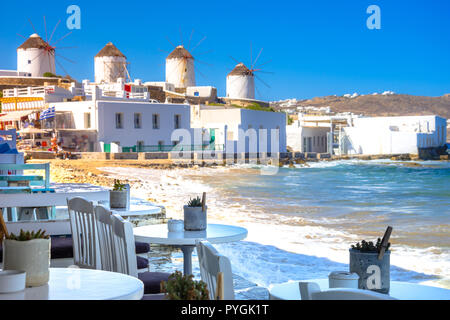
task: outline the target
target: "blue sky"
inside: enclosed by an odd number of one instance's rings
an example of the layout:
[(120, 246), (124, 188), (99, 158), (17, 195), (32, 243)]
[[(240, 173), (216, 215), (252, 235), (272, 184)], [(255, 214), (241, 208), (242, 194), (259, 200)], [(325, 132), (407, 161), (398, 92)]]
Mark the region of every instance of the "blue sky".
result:
[[(64, 36), (69, 31), (66, 26), (68, 5), (75, 4), (81, 8), (81, 29), (75, 31), (56, 45), (77, 48), (56, 50), (63, 56), (76, 62), (70, 63), (62, 58), (56, 58), (70, 75), (78, 80), (94, 78), (94, 56), (107, 42), (112, 41), (128, 58), (131, 76), (146, 81), (164, 81), (164, 59), (173, 47), (166, 38), (176, 45), (183, 41), (186, 47), (192, 30), (194, 31), (190, 45), (191, 49), (206, 36), (205, 40), (192, 52), (197, 61), (197, 85), (215, 85), (220, 95), (225, 95), (226, 74), (237, 64), (229, 56), (250, 65), (251, 47), (254, 60), (261, 47), (260, 63), (270, 60), (262, 69), (274, 74), (262, 73), (258, 75), (270, 88), (257, 80), (257, 98), (272, 100), (291, 98), (303, 99), (318, 96), (358, 92), (364, 94), (388, 90), (415, 95), (439, 96), (450, 91), (450, 1), (375, 0), (317, 1), (196, 1), (79, 1), (10, 1), (2, 3), (2, 18), (0, 22), (0, 69), (16, 69), (16, 48), (25, 40), (16, 33), (28, 36), (34, 31), (27, 19), (30, 19), (41, 36), (45, 39), (44, 16), (46, 16), (48, 36), (52, 32), (54, 25), (61, 19), (52, 42)], [(381, 30), (370, 30), (366, 27), (367, 7), (373, 4), (381, 8)], [(63, 70), (57, 67), (57, 74), (66, 74)]]

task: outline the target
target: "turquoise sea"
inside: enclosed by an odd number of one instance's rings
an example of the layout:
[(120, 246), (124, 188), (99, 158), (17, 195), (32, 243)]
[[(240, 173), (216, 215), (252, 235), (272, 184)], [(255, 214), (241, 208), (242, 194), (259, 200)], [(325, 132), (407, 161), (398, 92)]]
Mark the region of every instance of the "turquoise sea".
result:
[[(373, 241), (382, 236), (387, 226), (392, 226), (392, 279), (429, 283), (450, 288), (450, 162), (431, 161), (421, 162), (399, 162), (387, 160), (367, 161), (349, 160), (311, 163), (307, 166), (299, 166), (295, 168), (281, 168), (276, 175), (261, 175), (260, 167), (247, 165), (235, 169), (217, 172), (213, 175), (198, 177), (201, 181), (220, 193), (227, 206), (233, 203), (239, 204), (242, 214), (255, 234), (249, 233), (249, 238), (260, 244), (241, 250), (252, 251), (251, 260), (263, 262), (260, 267), (248, 268), (242, 257), (250, 257), (238, 249), (242, 244), (238, 243), (221, 245), (222, 251), (231, 256), (243, 276), (265, 286), (285, 281), (318, 277), (326, 277), (330, 269), (346, 270), (348, 261), (348, 248), (352, 243), (364, 239)], [(271, 226), (267, 228), (252, 228), (252, 222)], [(259, 276), (255, 270), (261, 270)]]
[[(382, 236), (389, 225), (393, 227), (391, 239), (391, 280), (416, 282), (450, 288), (450, 162), (431, 161), (419, 162), (402, 162), (386, 160), (347, 160), (337, 161), (309, 162), (307, 166), (292, 168), (282, 167), (273, 175), (260, 174), (263, 167), (249, 164), (229, 167), (161, 170), (130, 168), (107, 168), (108, 172), (121, 178), (136, 177), (135, 195), (142, 198), (151, 198), (166, 206), (168, 217), (182, 219), (182, 207), (186, 200), (207, 190), (208, 218), (209, 223), (221, 223), (239, 225), (248, 229), (248, 237), (242, 241), (215, 245), (217, 249), (231, 260), (233, 273), (262, 287), (269, 288), (273, 285), (292, 280), (301, 280), (327, 277), (331, 271), (348, 271), (350, 245), (362, 240), (373, 241)], [(156, 261), (163, 270), (168, 271), (182, 268), (182, 252), (173, 252), (164, 259)], [(194, 274), (199, 277), (198, 263), (194, 252)], [(246, 295), (245, 288), (240, 293), (240, 298)]]

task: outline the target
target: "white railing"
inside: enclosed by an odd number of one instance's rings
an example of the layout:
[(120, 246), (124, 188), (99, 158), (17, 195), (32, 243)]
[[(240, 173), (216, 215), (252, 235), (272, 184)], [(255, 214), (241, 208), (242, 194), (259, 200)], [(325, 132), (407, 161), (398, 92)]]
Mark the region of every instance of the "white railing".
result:
[(24, 88), (4, 89), (3, 92), (3, 97), (17, 97), (36, 96), (42, 96), (46, 94), (53, 93), (55, 92), (55, 86), (42, 86), (40, 87), (30, 87)]

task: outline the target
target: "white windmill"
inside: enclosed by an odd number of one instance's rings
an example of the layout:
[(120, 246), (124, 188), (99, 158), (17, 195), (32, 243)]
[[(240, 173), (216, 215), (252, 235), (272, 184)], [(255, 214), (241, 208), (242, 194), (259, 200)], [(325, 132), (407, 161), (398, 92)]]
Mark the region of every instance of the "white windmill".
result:
[(183, 45), (179, 45), (167, 56), (166, 61), (166, 82), (174, 84), (176, 88), (185, 88), (197, 85), (196, 84), (195, 78), (194, 61), (194, 57), (185, 49)]
[(256, 72), (271, 73), (264, 71), (260, 68), (263, 65), (268, 63), (269, 61), (262, 64), (258, 67), (255, 66), (262, 52), (263, 48), (261, 48), (255, 61), (251, 61), (251, 65), (249, 69), (244, 63), (238, 61), (232, 57), (231, 58), (238, 63), (237, 64), (232, 71), (228, 73), (226, 80), (226, 97), (232, 99), (246, 99), (255, 100), (255, 88), (261, 97), (259, 91), (255, 85), (255, 78), (262, 82), (266, 87), (270, 88), (270, 86), (264, 82), (261, 78), (256, 75)]
[(128, 74), (127, 67), (127, 61), (125, 55), (117, 49), (117, 48), (111, 41), (105, 45), (105, 47), (98, 52), (94, 59), (95, 79), (95, 83), (113, 83), (117, 82), (118, 78), (126, 79)]
[(252, 71), (242, 63), (238, 63), (235, 67), (227, 76), (226, 83), (226, 94), (227, 98), (238, 99), (255, 99), (255, 88), (254, 75)]
[(17, 48), (17, 70), (20, 72), (25, 72), (31, 75), (31, 77), (42, 77), (46, 72), (55, 74), (55, 48), (45, 41), (36, 33), (34, 33), (23, 43)]
[(47, 28), (45, 16), (44, 17), (45, 37), (45, 41), (40, 37), (30, 20), (29, 21), (35, 33), (27, 38), (19, 34), (17, 34), (27, 40), (17, 48), (17, 71), (28, 73), (32, 77), (42, 77), (46, 73), (56, 74), (55, 62), (67, 75), (67, 73), (56, 57), (56, 56), (60, 57), (69, 62), (74, 63), (73, 61), (56, 52), (62, 49), (76, 48), (74, 47), (56, 47), (57, 44), (73, 32), (69, 32), (57, 40), (52, 43), (53, 36), (61, 20), (56, 24), (49, 38), (47, 36)]

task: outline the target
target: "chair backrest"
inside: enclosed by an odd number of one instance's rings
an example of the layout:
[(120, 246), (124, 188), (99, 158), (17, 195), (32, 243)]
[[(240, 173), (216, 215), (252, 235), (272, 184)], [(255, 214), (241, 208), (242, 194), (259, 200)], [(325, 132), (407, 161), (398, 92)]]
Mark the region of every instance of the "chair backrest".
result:
[(97, 269), (101, 269), (101, 265), (97, 235), (94, 207), (93, 203), (81, 197), (76, 197), (71, 199), (67, 199), (67, 203), (72, 236), (73, 246), (74, 264), (82, 268)]
[(317, 283), (313, 282), (299, 282), (299, 286), (301, 298), (303, 300), (312, 300), (312, 293), (320, 292), (321, 291), (320, 288)]
[(115, 260), (115, 247), (113, 241), (113, 231), (112, 212), (104, 207), (102, 206), (95, 206), (95, 211), (96, 225), (98, 233), (98, 239), (101, 262), (102, 270), (109, 271), (116, 271)]
[(311, 282), (300, 282), (299, 284), (301, 296), (302, 300), (397, 300), (388, 295), (368, 290), (357, 289), (351, 288), (338, 288), (321, 291), (317, 283)]
[(215, 294), (217, 289), (217, 279), (219, 272), (223, 273), (223, 286), (224, 294), (223, 299), (227, 300), (231, 300), (235, 299), (231, 265), (231, 264), (229, 259), (221, 254), (206, 240), (196, 241), (197, 253), (199, 261), (202, 281), (206, 283), (208, 287), (209, 295), (211, 300), (215, 300), (216, 298)]
[(115, 269), (114, 271), (132, 276), (137, 277), (138, 274), (137, 269), (137, 262), (135, 250), (135, 242), (133, 232), (133, 227), (131, 223), (124, 220), (120, 215), (114, 214), (112, 216), (113, 238), (113, 242), (115, 253)]

